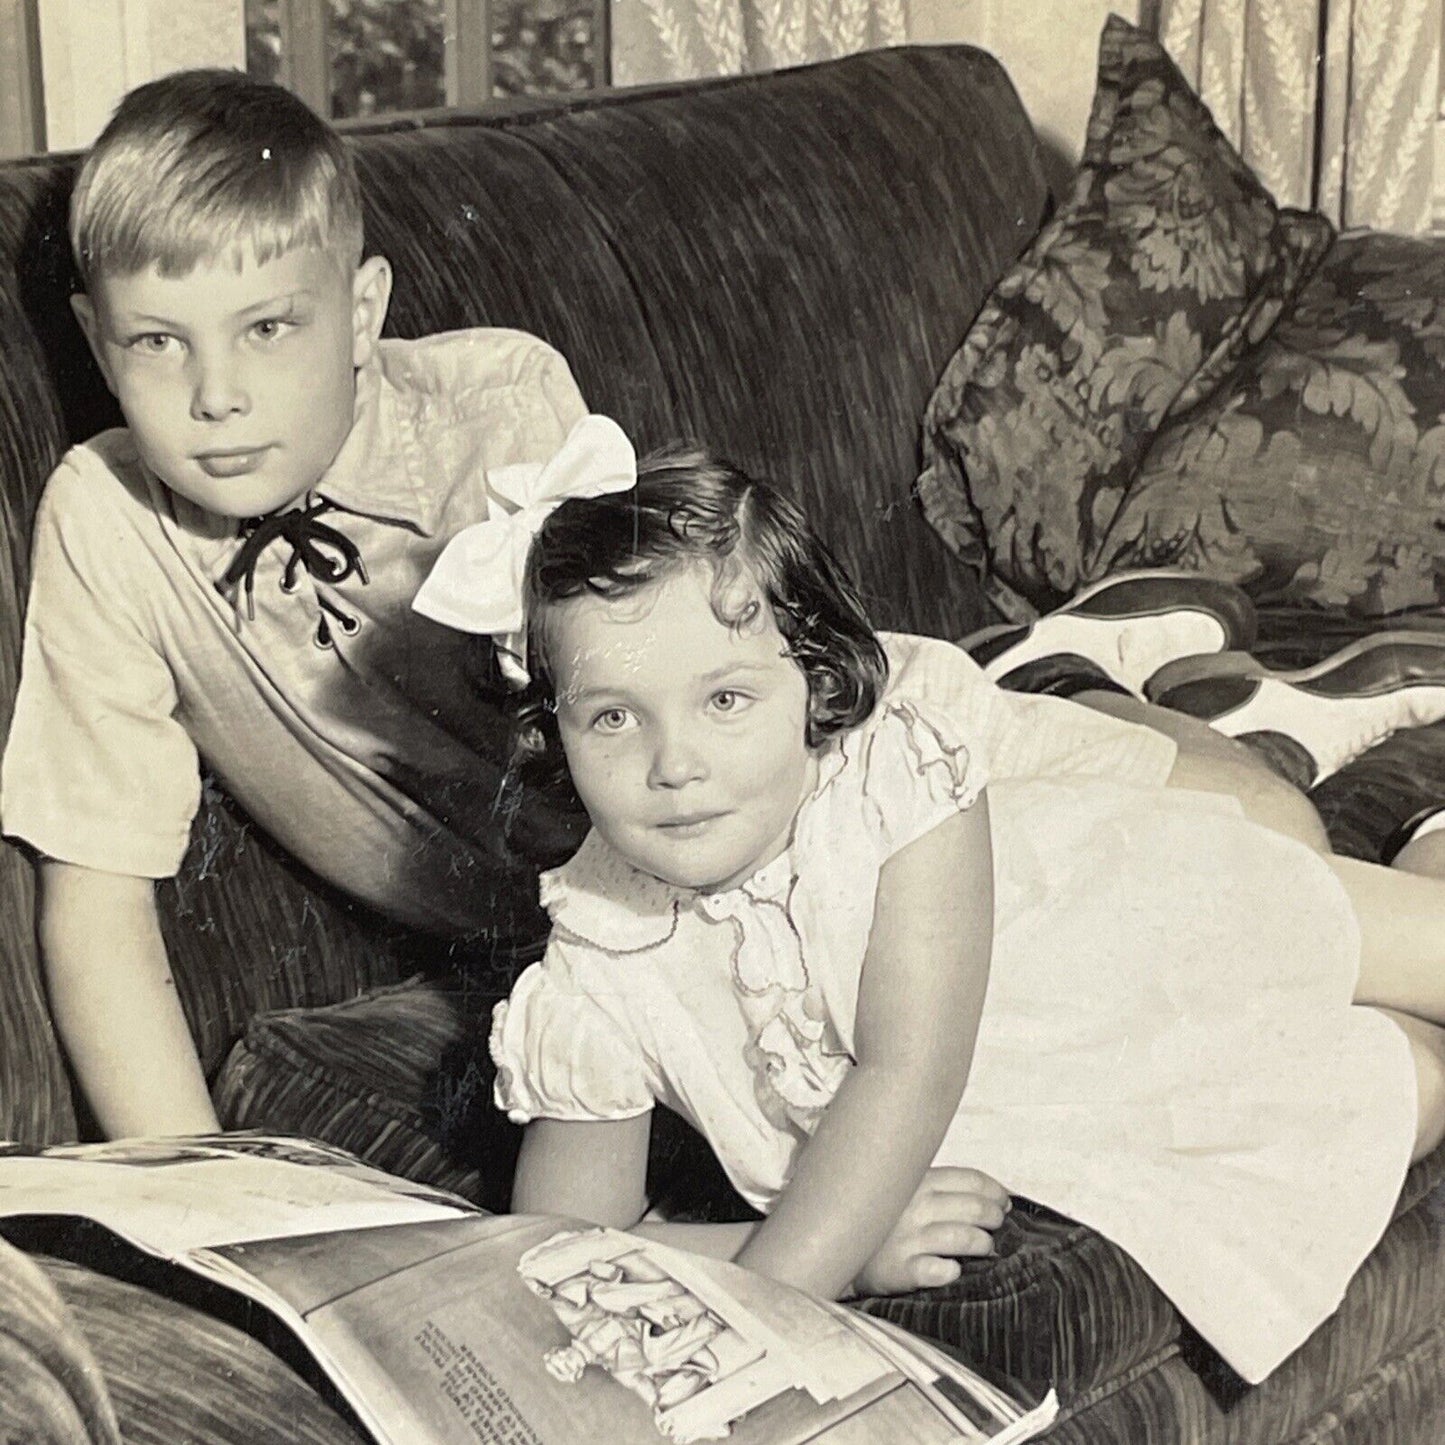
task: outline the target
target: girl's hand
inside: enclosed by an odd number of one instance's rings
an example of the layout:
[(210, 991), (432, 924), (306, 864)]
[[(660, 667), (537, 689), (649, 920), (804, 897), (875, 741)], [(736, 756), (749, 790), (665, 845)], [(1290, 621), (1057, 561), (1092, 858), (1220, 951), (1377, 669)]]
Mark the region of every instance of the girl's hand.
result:
[(931, 1167), (888, 1238), (855, 1279), (853, 1289), (857, 1294), (892, 1294), (945, 1285), (957, 1279), (961, 1272), (958, 1256), (986, 1256), (994, 1252), (991, 1231), (999, 1227), (1012, 1204), (1007, 1193), (997, 1181), (976, 1170), (953, 1167)]

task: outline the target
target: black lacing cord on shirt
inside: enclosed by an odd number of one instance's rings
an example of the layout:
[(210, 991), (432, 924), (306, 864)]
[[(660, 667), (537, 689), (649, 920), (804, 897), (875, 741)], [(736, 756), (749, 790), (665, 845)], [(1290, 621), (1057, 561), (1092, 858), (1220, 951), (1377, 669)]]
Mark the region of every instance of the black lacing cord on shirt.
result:
[[(369, 580), (357, 545), (341, 532), (318, 519), (323, 513), (336, 509), (334, 503), (319, 497), (303, 507), (243, 520), (240, 527), (244, 543), (216, 586), (223, 595), (233, 595), (238, 586), (245, 592), (247, 619), (254, 620), (255, 570), (262, 552), (275, 540), (285, 541), (292, 549), (283, 569), (280, 587), (289, 594), (295, 587), (299, 567), (316, 580), (335, 586), (354, 574), (364, 586)], [(314, 640), (318, 647), (327, 648), (334, 646), (328, 615), (335, 619), (344, 634), (353, 636), (360, 628), (360, 619), (318, 594), (322, 613)]]
[[(347, 636), (354, 636), (361, 628), (360, 618), (348, 613), (318, 593), (317, 600), (324, 614), (328, 614), (336, 620), (343, 634)], [(334, 647), (328, 616), (324, 615), (318, 619), (317, 628), (313, 640), (317, 647), (324, 649)], [(362, 576), (363, 583), (367, 580)]]

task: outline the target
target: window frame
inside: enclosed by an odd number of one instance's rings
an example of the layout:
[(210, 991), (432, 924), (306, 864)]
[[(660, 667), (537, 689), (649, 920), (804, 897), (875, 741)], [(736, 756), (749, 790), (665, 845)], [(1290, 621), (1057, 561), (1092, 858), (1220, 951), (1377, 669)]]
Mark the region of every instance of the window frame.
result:
[[(331, 108), (331, 80), (328, 43), (329, 7), (327, 0), (277, 0), (280, 28), (279, 81), (321, 115), (335, 121)], [(443, 106), (473, 108), (493, 101), (492, 0), (444, 0), (445, 61)], [(609, 0), (591, 0), (594, 42), (597, 58), (594, 90), (611, 85), (612, 68)]]

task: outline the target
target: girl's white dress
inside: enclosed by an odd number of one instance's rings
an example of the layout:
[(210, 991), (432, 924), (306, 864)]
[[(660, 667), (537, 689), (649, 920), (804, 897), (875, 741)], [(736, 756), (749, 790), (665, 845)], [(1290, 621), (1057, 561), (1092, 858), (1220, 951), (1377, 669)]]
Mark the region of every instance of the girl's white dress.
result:
[(830, 744), (785, 853), (742, 885), (711, 896), (671, 887), (633, 869), (592, 833), (570, 863), (544, 876), (541, 893), (555, 925), (545, 959), (527, 970), (493, 1018), (497, 1101), (515, 1119), (619, 1119), (667, 1102), (707, 1135), (740, 1192), (764, 1211), (785, 1185), (792, 1156), (850, 1067), (859, 979), (882, 862), (974, 799), (987, 774), (995, 853), (994, 943), (989, 987), (968, 1085), (937, 1162), (978, 1167), (1018, 1193), (1090, 1225), (1128, 1251), (1245, 1379), (1262, 1379), (1328, 1315), (1390, 1218), (1412, 1147), (1416, 1109), (1415, 1070), (1402, 1032), (1379, 1012), (1352, 1005), (1360, 936), (1352, 905), (1329, 867), (1305, 847), (1247, 822), (1232, 799), (1163, 788), (1175, 751), (1165, 738), (1052, 698), (1004, 694), (958, 648), (930, 639), (889, 636), (890, 685), (869, 723)]

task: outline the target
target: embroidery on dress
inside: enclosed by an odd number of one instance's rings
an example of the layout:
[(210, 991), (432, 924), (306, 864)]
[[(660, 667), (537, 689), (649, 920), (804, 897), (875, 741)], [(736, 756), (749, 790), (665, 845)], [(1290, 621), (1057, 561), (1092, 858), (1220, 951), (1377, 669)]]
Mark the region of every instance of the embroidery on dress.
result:
[(743, 1055), (753, 1074), (757, 1103), (772, 1124), (802, 1135), (810, 1134), (821, 1114), (832, 1099), (852, 1061), (840, 1045), (808, 971), (801, 936), (793, 915), (793, 897), (799, 881), (796, 872), (790, 872), (778, 898), (761, 877), (722, 893), (698, 896), (695, 905), (698, 914), (709, 923), (728, 926), (733, 934), (729, 968), (750, 1038)]
[(873, 786), (881, 771), (886, 781), (887, 769), (874, 769), (874, 752), (888, 720), (895, 719), (902, 723), (908, 760), (915, 775), (925, 783), (930, 798), (935, 802), (952, 804), (961, 811), (975, 801), (979, 789), (972, 783), (971, 752), (965, 743), (951, 743), (939, 729), (910, 702), (896, 701), (888, 704), (879, 726), (873, 729), (866, 742), (863, 759), (863, 795), (873, 808), (880, 827), (887, 833), (889, 813)]
[(554, 922), (554, 929), (557, 935), (565, 941), (584, 946), (615, 959), (635, 956), (655, 950), (667, 943), (676, 935), (680, 922), (681, 907), (678, 899), (671, 904), (670, 921), (666, 932), (661, 936), (631, 947), (615, 947), (586, 936), (560, 921)]

